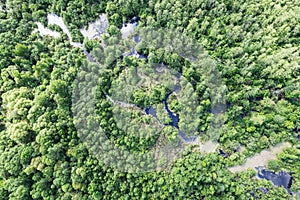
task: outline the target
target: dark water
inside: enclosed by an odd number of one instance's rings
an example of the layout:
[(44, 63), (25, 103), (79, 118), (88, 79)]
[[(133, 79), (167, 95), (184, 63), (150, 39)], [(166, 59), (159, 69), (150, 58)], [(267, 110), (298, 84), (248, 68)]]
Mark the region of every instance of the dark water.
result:
[[(167, 126), (172, 126), (178, 129), (179, 136), (181, 137), (184, 142), (192, 142), (197, 138), (195, 137), (187, 137), (185, 133), (179, 129), (178, 122), (179, 124), (180, 117), (179, 119), (179, 114), (173, 112), (169, 109), (168, 102), (167, 102), (169, 97), (173, 92), (178, 91), (181, 89), (181, 88), (179, 83), (182, 72), (183, 71), (179, 71), (176, 75), (178, 82), (175, 86), (171, 92), (169, 92), (163, 100), (164, 108), (167, 112), (170, 119), (171, 119), (171, 123), (169, 124), (164, 124)], [(122, 54), (124, 57), (129, 56), (133, 56), (137, 58), (144, 59), (146, 59), (146, 63), (148, 61), (148, 57), (145, 55), (141, 54), (136, 51), (134, 47), (130, 49), (130, 53), (126, 53), (126, 52)], [(146, 114), (150, 115), (154, 117), (160, 121), (157, 116), (157, 113), (155, 109), (150, 105), (145, 110)], [(138, 26), (139, 16), (134, 16), (129, 22), (135, 24), (135, 28), (136, 27)], [(140, 41), (140, 35), (134, 35), (132, 39), (135, 43), (139, 43)]]
[(139, 35), (135, 35), (133, 36), (133, 40), (135, 43), (139, 43), (140, 41), (140, 36)]
[(164, 124), (166, 125), (170, 125), (177, 128), (178, 130), (179, 126), (178, 128), (179, 119), (179, 115), (175, 113), (174, 113), (169, 109), (167, 101), (169, 97), (173, 92), (169, 92), (171, 93), (168, 93), (163, 101), (164, 107), (167, 112), (169, 117), (172, 121), (171, 124)]
[(90, 62), (97, 62), (95, 60), (89, 52), (84, 48), (82, 49), (84, 53), (87, 57)]
[(138, 16), (134, 16), (130, 21), (130, 23), (137, 23), (139, 21), (140, 17)]
[(292, 193), (290, 189), (291, 185), (292, 185), (292, 181), (293, 177), (291, 175), (284, 171), (282, 171), (278, 173), (272, 172), (264, 168), (257, 167), (256, 169), (258, 170), (258, 176), (259, 178), (268, 180), (272, 181), (273, 184), (277, 186), (281, 186), (284, 187), (289, 194), (293, 194)]
[(151, 106), (147, 107), (145, 110), (146, 114), (150, 115), (156, 118), (157, 118), (156, 110)]
[(221, 149), (219, 149), (219, 153), (222, 157), (226, 158), (230, 155), (227, 153), (226, 153)]
[[(171, 123), (169, 124), (165, 124), (166, 126), (170, 126), (175, 127), (178, 131), (178, 133), (182, 140), (187, 143), (189, 142), (193, 142), (198, 137), (194, 136), (189, 137), (179, 128), (178, 124), (180, 120), (179, 114), (172, 112), (169, 108), (168, 103), (168, 99), (172, 93), (181, 89), (180, 87), (179, 80), (181, 76), (181, 72), (178, 72), (176, 76), (178, 80), (178, 84), (175, 85), (172, 91), (167, 94), (163, 100), (164, 108), (167, 112), (168, 113), (168, 117), (171, 119)], [(157, 118), (156, 111), (152, 106), (148, 106), (145, 110), (146, 113), (153, 116), (153, 117)]]

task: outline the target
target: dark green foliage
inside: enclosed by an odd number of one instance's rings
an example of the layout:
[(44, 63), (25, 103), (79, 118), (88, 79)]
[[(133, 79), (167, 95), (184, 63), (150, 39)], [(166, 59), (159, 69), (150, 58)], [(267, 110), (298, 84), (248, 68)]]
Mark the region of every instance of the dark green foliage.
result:
[[(248, 157), (268, 147), (287, 140), (294, 145), (279, 155), (277, 160), (269, 161), (269, 168), (276, 171), (285, 170), (292, 174), (294, 180), (291, 188), (293, 192), (300, 191), (300, 158), (299, 141), (295, 138), (299, 136), (300, 96), (299, 84), (300, 70), (300, 50), (299, 1), (268, 1), (180, 0), (128, 0), (84, 0), (69, 1), (55, 0), (40, 1), (24, 0), (0, 1), (0, 200), (35, 199), (76, 199), (80, 200), (97, 199), (253, 199), (249, 192), (254, 192), (258, 199), (293, 199), (283, 188), (275, 187), (269, 182), (254, 179), (255, 174), (253, 170), (235, 174), (228, 171), (226, 167), (240, 164)], [(223, 83), (227, 86), (225, 121), (222, 129), (215, 137), (222, 147), (230, 156), (226, 159), (216, 153), (203, 154), (191, 148), (184, 152), (183, 156), (166, 169), (161, 171), (144, 173), (119, 172), (105, 165), (102, 160), (97, 160), (83, 143), (74, 125), (72, 109), (72, 94), (77, 73), (83, 65), (90, 71), (99, 71), (99, 65), (87, 62), (83, 53), (77, 48), (73, 47), (63, 38), (42, 37), (33, 32), (36, 20), (46, 25), (48, 12), (62, 16), (75, 41), (81, 41), (97, 62), (105, 67), (98, 84), (96, 95), (96, 113), (98, 121), (111, 142), (128, 150), (146, 152), (158, 143), (172, 142), (181, 145), (173, 128), (148, 136), (149, 129), (139, 133), (142, 137), (133, 132), (126, 132), (118, 127), (114, 115), (113, 104), (104, 96), (113, 92), (111, 88), (117, 85), (124, 91), (128, 85), (123, 85), (120, 77), (126, 68), (132, 74), (132, 85), (140, 80), (134, 78), (134, 71), (137, 66), (146, 66), (146, 60), (129, 57), (122, 59), (123, 50), (129, 47), (125, 44), (104, 49), (98, 40), (84, 40), (79, 30), (105, 11), (110, 24), (106, 35), (101, 35), (105, 44), (113, 46), (120, 37), (119, 28), (136, 16), (140, 16), (139, 27), (175, 29), (188, 34), (194, 42), (204, 46), (211, 58), (217, 62), (216, 69), (221, 72)], [(190, 93), (195, 92), (199, 103), (195, 109), (201, 113), (195, 120), (199, 121), (198, 132), (206, 140), (208, 130), (211, 125), (211, 110), (214, 103), (210, 97), (211, 90), (202, 73), (194, 68), (178, 54), (161, 49), (147, 48), (145, 44), (139, 43), (136, 48), (138, 52), (148, 56), (148, 64), (164, 63), (177, 71), (182, 71), (182, 76), (191, 83)], [(170, 89), (160, 85), (153, 87), (143, 87), (136, 91), (128, 98), (129, 102), (143, 109), (150, 105), (159, 105)], [(180, 113), (185, 106), (174, 95), (168, 101), (171, 110)], [(137, 112), (132, 112), (133, 125), (138, 126), (151, 120)], [(79, 72), (80, 78), (89, 79), (90, 74)], [(242, 145), (246, 148), (244, 152), (236, 152), (237, 148)], [(257, 188), (265, 187), (270, 191), (265, 194)], [(158, 112), (167, 123), (169, 118)]]

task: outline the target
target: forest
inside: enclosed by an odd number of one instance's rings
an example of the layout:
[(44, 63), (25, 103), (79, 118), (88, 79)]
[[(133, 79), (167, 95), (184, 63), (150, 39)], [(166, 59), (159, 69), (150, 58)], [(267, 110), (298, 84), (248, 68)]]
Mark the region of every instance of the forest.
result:
[[(300, 199), (300, 1), (276, 0), (244, 0), (240, 1), (226, 0), (39, 0), (1, 0), (0, 6), (0, 200), (37, 200), (143, 199)], [(233, 173), (228, 168), (244, 164), (248, 158), (283, 142), (290, 144), (265, 166), (256, 165), (271, 170), (273, 176), (288, 173), (292, 178), (287, 189), (259, 176), (255, 168)], [(105, 32), (93, 38), (85, 37), (81, 30), (97, 20), (104, 13), (108, 22)], [(57, 24), (49, 24), (49, 14), (59, 16), (69, 31), (70, 36)], [(37, 23), (46, 28), (56, 32), (58, 37), (40, 34)], [(133, 26), (134, 30), (125, 38), (124, 30)], [(200, 144), (211, 144), (201, 149)]]

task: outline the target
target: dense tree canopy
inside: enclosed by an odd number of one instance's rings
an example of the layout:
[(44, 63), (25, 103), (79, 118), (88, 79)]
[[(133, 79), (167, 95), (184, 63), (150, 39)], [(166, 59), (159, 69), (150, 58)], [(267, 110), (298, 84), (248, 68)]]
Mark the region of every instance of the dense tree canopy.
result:
[[(285, 140), (293, 145), (278, 155), (276, 160), (269, 161), (268, 168), (275, 171), (285, 170), (293, 175), (292, 192), (300, 192), (300, 148), (299, 144), (300, 116), (300, 1), (246, 0), (242, 1), (222, 0), (115, 0), (31, 1), (7, 0), (0, 3), (0, 199), (52, 199), (224, 199), (294, 199), (281, 187), (274, 187), (270, 181), (255, 179), (255, 170), (250, 170), (234, 174), (229, 171), (228, 167), (241, 164), (249, 157)], [(136, 70), (138, 66), (147, 66), (156, 63), (162, 63), (181, 73), (181, 79), (188, 81), (180, 86), (187, 96), (171, 95), (168, 100), (170, 110), (180, 114), (179, 126), (189, 130), (196, 126), (195, 134), (205, 141), (212, 137), (228, 155), (225, 159), (218, 152), (202, 153), (193, 146), (187, 147), (179, 158), (165, 169), (143, 173), (119, 172), (89, 151), (97, 147), (98, 143), (88, 146), (83, 142), (73, 119), (72, 104), (73, 91), (76, 86), (75, 79), (92, 80), (90, 72), (99, 72), (99, 65), (103, 68), (95, 94), (95, 115), (109, 142), (130, 151), (149, 152), (153, 147), (173, 143), (177, 147), (181, 145), (176, 128), (169, 126), (161, 132), (155, 132), (154, 125), (141, 129), (146, 123), (153, 124), (158, 122), (142, 112), (151, 104), (162, 124), (171, 124), (170, 118), (163, 108), (162, 101), (170, 91), (170, 87), (153, 83), (141, 86), (137, 91), (134, 86), (141, 81)], [(119, 29), (139, 15), (138, 28), (148, 28), (174, 30), (187, 35), (196, 43), (202, 46), (216, 63), (214, 70), (219, 71), (226, 99), (223, 127), (218, 132), (208, 133), (212, 124), (215, 104), (223, 99), (219, 96), (210, 97), (214, 92), (201, 72), (179, 54), (162, 48), (154, 48), (141, 42), (135, 48), (138, 54), (147, 57), (142, 59), (132, 56), (122, 57), (123, 50), (132, 44), (118, 44), (121, 34)], [(80, 29), (96, 19), (102, 13), (106, 13), (110, 26), (100, 39), (88, 40), (80, 33)], [(50, 12), (61, 16), (71, 33), (74, 42), (82, 42), (87, 51), (95, 58), (96, 62), (89, 62), (84, 53), (69, 42), (66, 35), (55, 25), (47, 25), (47, 16)], [(118, 97), (118, 92), (128, 91), (128, 103), (136, 106), (141, 110), (119, 111), (106, 95)], [(45, 26), (61, 33), (61, 37), (40, 36), (35, 22), (40, 22)], [(199, 103), (187, 112), (184, 106), (194, 98)], [(131, 125), (114, 117), (117, 113), (121, 116), (131, 116)], [(94, 91), (82, 91), (81, 95), (85, 96)], [(87, 139), (99, 139), (96, 134)], [(240, 147), (245, 147), (245, 151), (236, 151)], [(152, 40), (153, 47), (158, 41)], [(267, 188), (266, 193), (259, 188)], [(211, 80), (218, 79), (212, 75)], [(87, 118), (82, 120), (91, 123)]]

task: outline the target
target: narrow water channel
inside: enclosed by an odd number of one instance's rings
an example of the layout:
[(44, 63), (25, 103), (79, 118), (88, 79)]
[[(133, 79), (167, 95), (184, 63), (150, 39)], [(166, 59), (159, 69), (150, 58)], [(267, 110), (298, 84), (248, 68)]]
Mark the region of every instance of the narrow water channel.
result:
[[(276, 158), (276, 153), (280, 152), (284, 148), (290, 147), (290, 143), (281, 143), (272, 148), (271, 147), (271, 151), (265, 150), (251, 158), (248, 158), (245, 164), (240, 166), (231, 167), (229, 170), (234, 173), (244, 171), (250, 168), (254, 168), (257, 166), (266, 166), (268, 161)], [(176, 128), (180, 137), (184, 143), (190, 143), (194, 142), (197, 138), (196, 136), (188, 137), (184, 132), (180, 130), (179, 124), (180, 118), (179, 114), (175, 113), (169, 109), (168, 100), (171, 94), (175, 91), (180, 90), (180, 86), (181, 85), (177, 84), (173, 90), (167, 94), (164, 100), (163, 99), (164, 108), (167, 112), (168, 116), (171, 120), (171, 124), (164, 124), (167, 126), (172, 126)], [(54, 14), (48, 14), (47, 18), (49, 25), (53, 24), (59, 26), (62, 30), (68, 37), (71, 46), (80, 48), (86, 56), (90, 62), (96, 62), (92, 56), (84, 47), (82, 43), (72, 41), (71, 34), (64, 22), (62, 18)], [(290, 188), (291, 177), (288, 173), (282, 172), (278, 174), (266, 170), (258, 172), (258, 177), (270, 180), (276, 185), (280, 185), (285, 187), (289, 193), (291, 193)], [(136, 20), (123, 26), (121, 30), (122, 36), (124, 38), (128, 37), (134, 30), (138, 25), (137, 20)], [(44, 27), (41, 23), (37, 22), (38, 30), (42, 36), (44, 35), (48, 35), (56, 38), (60, 36), (60, 33), (49, 29)], [(96, 25), (90, 29), (86, 30), (81, 28), (81, 33), (88, 38), (100, 37), (99, 30), (96, 30)], [(202, 145), (199, 144), (199, 148), (201, 152), (211, 152), (215, 151), (217, 144), (209, 141)], [(145, 111), (145, 113), (154, 117), (159, 120), (157, 116), (156, 111), (152, 106), (148, 106)], [(134, 56), (140, 58), (147, 58), (146, 56), (138, 54), (133, 48), (129, 54), (124, 51), (124, 56)], [(100, 19), (95, 23), (99, 24), (101, 22), (106, 21), (106, 17), (103, 14)], [(134, 36), (133, 39), (136, 44), (140, 41), (140, 36)], [(116, 102), (119, 104), (122, 106), (135, 107), (122, 102)], [(101, 33), (105, 31), (108, 26), (108, 23), (105, 23), (102, 28)], [(177, 78), (179, 84), (179, 81), (182, 73), (178, 73)], [(114, 103), (117, 103), (113, 100), (107, 95), (107, 98)], [(300, 199), (300, 193), (297, 193), (298, 198)], [(297, 140), (299, 140), (300, 136), (297, 136)]]
[[(172, 91), (168, 93), (163, 101), (164, 107), (168, 114), (171, 120), (171, 124), (164, 124), (167, 126), (172, 126), (178, 129), (178, 133), (182, 140), (186, 143), (193, 142), (198, 137), (187, 137), (185, 133), (179, 129), (178, 122), (179, 124), (179, 115), (170, 110), (168, 104), (168, 99), (173, 92), (180, 89), (179, 81), (181, 76), (181, 72), (177, 74), (178, 83)], [(96, 62), (92, 55), (85, 49), (82, 43), (78, 42), (73, 42), (71, 34), (69, 30), (61, 17), (54, 14), (48, 14), (47, 18), (49, 25), (55, 25), (59, 26), (62, 30), (68, 37), (70, 44), (74, 47), (80, 48), (86, 56), (90, 62)], [(89, 29), (88, 27), (87, 31), (85, 27), (80, 30), (82, 34), (86, 37), (90, 39), (95, 37), (99, 38), (101, 34), (105, 32), (106, 28), (108, 27), (108, 23), (105, 15), (101, 15), (99, 19), (95, 22), (89, 25)], [(128, 38), (132, 34), (134, 30), (138, 25), (138, 17), (134, 17), (130, 23), (124, 24), (121, 30), (122, 38)], [(53, 32), (49, 29), (45, 28), (41, 23), (37, 23), (38, 27), (38, 31), (39, 31), (41, 35), (49, 35), (55, 37), (61, 36), (58, 32)], [(122, 56), (134, 56), (134, 57), (147, 59), (146, 55), (139, 54), (133, 47), (129, 53), (124, 52)], [(156, 118), (160, 122), (153, 107), (150, 106), (144, 111), (148, 114)], [(132, 38), (135, 43), (140, 43), (140, 37), (137, 35)], [(107, 98), (114, 103), (116, 102), (107, 95)], [(125, 104), (121, 102), (117, 103), (124, 106)], [(100, 30), (98, 27), (99, 23), (101, 26)]]
[[(180, 72), (179, 71), (176, 75), (177, 82), (172, 90), (168, 93), (166, 95), (162, 102), (164, 104), (164, 108), (167, 113), (169, 118), (171, 119), (171, 122), (168, 124), (164, 124), (164, 126), (170, 126), (174, 127), (178, 130), (178, 134), (183, 143), (194, 143), (197, 138), (197, 136), (193, 136), (189, 137), (180, 129), (179, 124), (180, 118), (179, 114), (176, 113), (169, 109), (168, 100), (171, 95), (175, 92), (179, 92), (181, 88), (180, 84), (180, 80), (182, 73)], [(146, 113), (156, 118), (160, 121), (158, 118), (156, 113), (157, 113), (155, 109), (150, 104), (145, 110)]]

